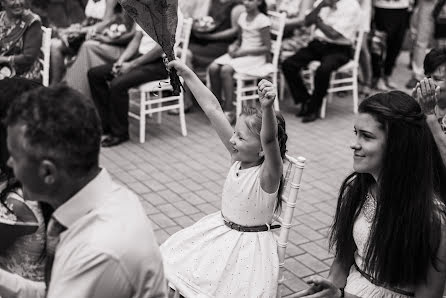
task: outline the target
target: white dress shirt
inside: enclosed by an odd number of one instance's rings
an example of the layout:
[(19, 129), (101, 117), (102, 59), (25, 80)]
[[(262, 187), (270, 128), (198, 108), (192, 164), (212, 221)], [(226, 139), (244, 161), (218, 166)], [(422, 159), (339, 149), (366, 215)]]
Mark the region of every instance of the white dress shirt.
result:
[(44, 297), (51, 298), (130, 298), (167, 297), (167, 285), (164, 277), (163, 266), (158, 245), (155, 239), (152, 227), (137, 196), (126, 188), (114, 183), (105, 168), (93, 180), (53, 213), (53, 217), (60, 223), (68, 229), (60, 235), (60, 241), (57, 247), (52, 272), (52, 278), (47, 293), (44, 283), (32, 282), (16, 275), (0, 270), (0, 297), (32, 298)]
[[(331, 27), (345, 38), (337, 40), (333, 40), (327, 37), (320, 29), (316, 29), (314, 33), (314, 38), (336, 44), (352, 44), (355, 38), (355, 35), (360, 26), (361, 8), (357, 0), (339, 0), (336, 4), (336, 8), (324, 7), (320, 10), (319, 16), (325, 24)], [(317, 6), (319, 2), (314, 5)]]

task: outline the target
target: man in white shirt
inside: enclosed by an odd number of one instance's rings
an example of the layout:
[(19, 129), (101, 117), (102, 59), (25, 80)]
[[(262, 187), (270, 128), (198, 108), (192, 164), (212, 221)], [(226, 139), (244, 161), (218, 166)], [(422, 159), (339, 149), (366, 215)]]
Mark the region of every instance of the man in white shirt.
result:
[[(316, 120), (323, 99), (327, 92), (330, 78), (332, 72), (348, 62), (352, 54), (352, 46), (355, 36), (356, 31), (359, 26), (361, 9), (357, 0), (322, 0), (316, 6), (305, 18), (305, 20), (293, 25), (298, 26), (308, 26), (315, 25), (314, 37), (307, 47), (301, 49), (294, 55), (288, 58), (283, 62), (282, 69), (295, 103), (302, 103), (302, 108), (298, 116), (303, 116), (302, 122), (306, 123)], [(321, 63), (315, 74), (314, 83), (314, 89), (312, 95), (309, 94), (299, 73), (300, 70), (314, 60), (320, 61)]]
[(23, 185), (24, 198), (48, 203), (55, 209), (47, 229), (47, 260), (46, 283), (33, 282), (0, 269), (0, 296), (6, 298), (81, 298), (115, 298), (167, 297), (167, 289), (160, 252), (151, 225), (136, 195), (127, 189), (114, 183), (106, 170), (99, 167), (101, 124), (93, 102), (68, 86), (55, 86), (50, 88), (43, 87), (30, 92), (13, 102), (6, 118), (8, 133), (8, 149), (11, 155), (8, 164), (13, 170), (16, 177)]
[[(166, 79), (168, 74), (162, 58), (163, 52), (161, 46), (154, 41), (139, 25), (136, 25), (136, 31), (135, 35), (117, 61), (113, 64), (106, 64), (93, 68), (88, 71), (88, 77), (91, 93), (101, 118), (105, 137), (102, 142), (102, 147), (109, 147), (118, 145), (129, 139), (128, 130), (128, 121), (129, 99), (128, 90), (143, 83), (156, 80)], [(178, 12), (178, 22), (176, 34), (176, 40), (179, 39), (183, 21), (182, 13)]]

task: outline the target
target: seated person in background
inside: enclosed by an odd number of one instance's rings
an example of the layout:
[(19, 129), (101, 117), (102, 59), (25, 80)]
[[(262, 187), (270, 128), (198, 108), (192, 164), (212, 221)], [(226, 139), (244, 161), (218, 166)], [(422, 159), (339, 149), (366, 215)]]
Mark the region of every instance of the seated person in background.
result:
[[(26, 235), (15, 239), (4, 239), (5, 235), (0, 235), (2, 242), (0, 253), (0, 268), (34, 281), (44, 281), (45, 255), (45, 231), (51, 212), (51, 207), (43, 203), (39, 203), (34, 201), (24, 201), (21, 184), (17, 181), (11, 168), (7, 166), (9, 155), (6, 142), (7, 136), (6, 126), (3, 124), (3, 120), (12, 101), (26, 91), (39, 87), (42, 85), (34, 81), (21, 78), (6, 78), (0, 81), (0, 118), (2, 121), (0, 123), (0, 169), (2, 174), (2, 178), (6, 180), (6, 186), (0, 190), (0, 200), (3, 201), (12, 197), (19, 201), (24, 202), (33, 212), (39, 224), (37, 231), (32, 234)], [(3, 244), (5, 240), (8, 244)]]
[(64, 74), (65, 68), (65, 58), (67, 57), (76, 55), (82, 43), (87, 39), (95, 32), (100, 32), (106, 28), (109, 23), (115, 16), (115, 7), (117, 3), (117, 0), (88, 0), (85, 10), (86, 19), (81, 23), (76, 23), (72, 24), (67, 28), (59, 29), (55, 38), (52, 39), (51, 46), (50, 78), (52, 83), (60, 82)]
[(210, 0), (178, 0), (178, 6), (180, 10), (183, 14), (183, 17), (186, 18), (198, 19), (206, 16), (209, 10)]
[(266, 11), (267, 7), (264, 0), (244, 1), (245, 11), (240, 16), (238, 22), (238, 37), (236, 41), (229, 46), (228, 53), (216, 59), (209, 67), (209, 75), (211, 83), (211, 90), (222, 103), (224, 93), (224, 109), (226, 117), (231, 124), (235, 123), (236, 116), (234, 110), (233, 98), (234, 88), (234, 72), (250, 75), (266, 76), (274, 70), (267, 67), (267, 63), (270, 57), (271, 44), (270, 29), (271, 23)]
[(133, 37), (135, 33), (133, 20), (125, 12), (118, 2), (115, 7), (115, 16), (109, 22), (108, 26), (101, 31), (90, 35), (89, 39), (83, 42), (77, 54), (76, 58), (72, 64), (68, 66), (64, 79), (67, 85), (80, 92), (91, 99), (90, 88), (86, 74), (91, 68), (108, 63), (113, 63), (119, 58), (124, 51), (127, 45)]
[(4, 11), (0, 11), (0, 78), (17, 76), (32, 79), (41, 79), (40, 71), (41, 67), (38, 58), (40, 53), (40, 49), (42, 41), (42, 34), (40, 18), (35, 14), (26, 8), (25, 0), (0, 0)]
[[(352, 46), (356, 31), (359, 25), (361, 9), (357, 0), (322, 0), (317, 5), (305, 18), (301, 23), (295, 25), (306, 26), (316, 25), (313, 40), (309, 43), (307, 47), (301, 49), (294, 55), (288, 58), (283, 62), (282, 69), (293, 98), (296, 104), (302, 103), (302, 108), (297, 116), (303, 116), (302, 123), (311, 122), (317, 119), (319, 110), (322, 104), (323, 99), (327, 92), (332, 71), (337, 69), (349, 61), (352, 55)], [(314, 89), (312, 95), (310, 95), (299, 73), (303, 67), (307, 66), (312, 60), (317, 60), (321, 63), (316, 71), (314, 79)]]
[(305, 16), (313, 6), (315, 0), (277, 0), (276, 7), (276, 11), (281, 12), (285, 12), (287, 16), (282, 44), (282, 54), (281, 58), (284, 59), (298, 51), (300, 49), (306, 46), (309, 42), (311, 37), (309, 32), (311, 31), (309, 27), (297, 26), (295, 25), (301, 23)]
[[(88, 71), (88, 79), (92, 96), (100, 116), (102, 122), (103, 132), (106, 136), (102, 141), (102, 146), (107, 147), (116, 146), (129, 139), (128, 125), (129, 97), (128, 92), (130, 88), (135, 87), (143, 83), (155, 80), (159, 80), (167, 78), (168, 74), (162, 58), (163, 53), (161, 46), (154, 41), (149, 35), (145, 33), (139, 25), (136, 25), (136, 32), (133, 38), (119, 58), (115, 63), (109, 63), (99, 66), (93, 68)], [(178, 11), (178, 23), (176, 31), (176, 40), (178, 40), (180, 35), (183, 22), (182, 14)]]
[[(202, 75), (210, 64), (217, 58), (227, 53), (228, 47), (236, 38), (237, 34), (237, 22), (241, 13), (244, 11), (244, 7), (239, 0), (208, 0), (209, 3), (204, 2), (203, 5), (208, 4), (208, 10), (205, 14), (214, 20), (214, 28), (209, 32), (204, 32), (194, 26), (192, 30), (189, 48), (190, 50), (187, 61), (187, 65), (196, 72), (203, 79)], [(186, 90), (184, 98), (185, 110), (186, 113), (193, 104), (193, 96), (186, 86)], [(170, 110), (168, 114), (178, 114)], [(199, 8), (200, 16), (202, 13), (202, 7)]]

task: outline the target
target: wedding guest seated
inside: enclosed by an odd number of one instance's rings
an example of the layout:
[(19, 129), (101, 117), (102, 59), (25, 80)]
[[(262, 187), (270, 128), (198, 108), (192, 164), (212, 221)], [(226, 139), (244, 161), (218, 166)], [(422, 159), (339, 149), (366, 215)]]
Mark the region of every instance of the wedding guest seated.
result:
[(89, 39), (82, 43), (75, 59), (67, 68), (66, 73), (63, 79), (69, 86), (90, 98), (92, 97), (88, 80), (86, 74), (90, 69), (103, 64), (116, 62), (123, 52), (135, 33), (135, 28), (133, 20), (125, 12), (118, 2), (115, 7), (115, 16), (109, 21), (107, 26), (102, 30), (90, 35)]
[[(3, 182), (0, 192), (0, 203), (4, 207), (3, 203), (12, 199), (16, 204), (20, 202), (26, 205), (32, 212), (37, 219), (38, 227), (34, 233), (25, 235), (17, 238), (0, 234), (2, 241), (0, 245), (0, 268), (34, 281), (44, 281), (45, 255), (45, 230), (52, 211), (50, 206), (46, 204), (28, 200), (24, 201), (22, 188), (20, 182), (16, 179), (12, 170), (8, 167), (7, 163), (10, 155), (7, 149), (7, 134), (6, 127), (1, 120), (0, 125), (0, 168)], [(26, 91), (40, 87), (42, 85), (34, 81), (21, 78), (6, 78), (0, 81), (0, 119), (3, 120), (12, 101)]]
[(41, 68), (38, 59), (40, 53), (40, 49), (42, 41), (42, 34), (40, 18), (35, 14), (26, 8), (25, 0), (0, 0), (4, 11), (0, 11), (0, 78), (17, 76), (37, 80), (41, 78), (40, 72)]
[(80, 23), (71, 24), (68, 28), (61, 28), (56, 31), (55, 37), (51, 40), (50, 71), (50, 78), (52, 83), (60, 82), (65, 72), (65, 58), (75, 56), (83, 42), (91, 36), (95, 32), (100, 32), (105, 29), (110, 22), (115, 16), (115, 8), (118, 0), (88, 0), (85, 10), (85, 14), (86, 18)]
[(435, 143), (425, 118), (433, 113), (432, 109), (421, 108), (412, 97), (400, 91), (392, 91), (374, 95), (366, 99), (360, 104), (354, 127), (354, 140), (351, 145), (354, 172), (346, 177), (340, 189), (334, 222), (331, 229), (330, 246), (334, 251), (335, 255), (328, 278), (314, 277), (309, 279), (310, 288), (294, 297), (320, 297), (373, 298), (377, 297), (398, 298), (419, 297), (442, 298), (446, 276), (446, 208), (445, 204), (446, 192), (446, 174), (439, 150), (440, 146)]
[[(102, 147), (108, 147), (115, 146), (129, 140), (128, 124), (129, 98), (128, 92), (130, 88), (138, 86), (143, 83), (167, 78), (168, 74), (162, 58), (163, 52), (161, 46), (157, 43), (138, 25), (136, 25), (136, 32), (133, 38), (119, 58), (115, 63), (109, 63), (92, 68), (88, 72), (88, 79), (92, 96), (100, 115), (105, 137), (102, 142)], [(180, 35), (183, 22), (182, 14), (178, 12), (178, 24), (176, 30), (176, 40), (178, 40)]]
[[(205, 28), (211, 31), (193, 25), (189, 47), (190, 50), (186, 64), (203, 78), (207, 68), (215, 59), (227, 53), (228, 47), (237, 37), (237, 22), (241, 14), (245, 9), (240, 0), (209, 0), (206, 2), (202, 2), (203, 8), (199, 6), (199, 15), (202, 15), (203, 9), (207, 4), (208, 10), (206, 14), (212, 21), (212, 26)], [(193, 95), (188, 89), (186, 84), (186, 90), (184, 98), (185, 103), (185, 112), (189, 111), (193, 104)], [(178, 114), (178, 112), (169, 111), (169, 114)]]
[[(316, 28), (313, 39), (306, 47), (301, 49), (294, 55), (288, 58), (283, 62), (282, 69), (295, 103), (302, 103), (302, 107), (300, 113), (296, 116), (303, 116), (302, 123), (315, 121), (318, 117), (318, 113), (328, 89), (331, 73), (349, 61), (353, 51), (352, 46), (355, 36), (356, 31), (359, 25), (361, 9), (359, 3), (355, 0), (322, 0), (297, 26), (308, 26), (315, 25)], [(314, 80), (314, 89), (312, 94), (310, 95), (299, 73), (301, 69), (314, 60), (320, 61), (320, 65), (315, 73)]]
[(107, 170), (99, 167), (101, 124), (93, 102), (66, 85), (50, 87), (42, 87), (28, 92), (13, 102), (9, 109), (5, 122), (8, 132), (8, 148), (12, 154), (8, 164), (22, 185), (25, 196), (33, 200), (50, 204), (54, 209), (47, 229), (45, 282), (35, 282), (4, 270), (0, 270), (0, 296), (10, 298), (34, 297), (39, 298), (76, 298), (80, 297), (99, 298), (167, 297), (167, 284), (164, 277), (162, 260), (152, 227), (137, 196), (126, 188), (113, 182)]

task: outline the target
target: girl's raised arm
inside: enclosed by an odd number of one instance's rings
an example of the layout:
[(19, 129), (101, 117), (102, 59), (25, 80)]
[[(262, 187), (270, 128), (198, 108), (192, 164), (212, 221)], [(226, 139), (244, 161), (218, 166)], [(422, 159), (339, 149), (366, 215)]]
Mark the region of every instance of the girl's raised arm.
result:
[(198, 103), (205, 113), (223, 143), (229, 152), (232, 153), (232, 146), (229, 141), (233, 134), (234, 130), (225, 116), (217, 99), (214, 95), (201, 81), (190, 68), (189, 68), (183, 63), (178, 60), (176, 60), (169, 62), (168, 69), (175, 68), (180, 76), (183, 78), (196, 99)]
[(263, 190), (269, 193), (275, 192), (278, 188), (282, 174), (283, 168), (283, 163), (280, 152), (280, 149), (277, 136), (278, 132), (278, 128), (277, 121), (273, 105), (276, 95), (272, 83), (266, 80), (262, 80), (258, 85), (259, 89), (259, 99), (262, 111), (262, 125), (260, 135), (262, 148), (264, 155), (264, 160), (260, 183)]

